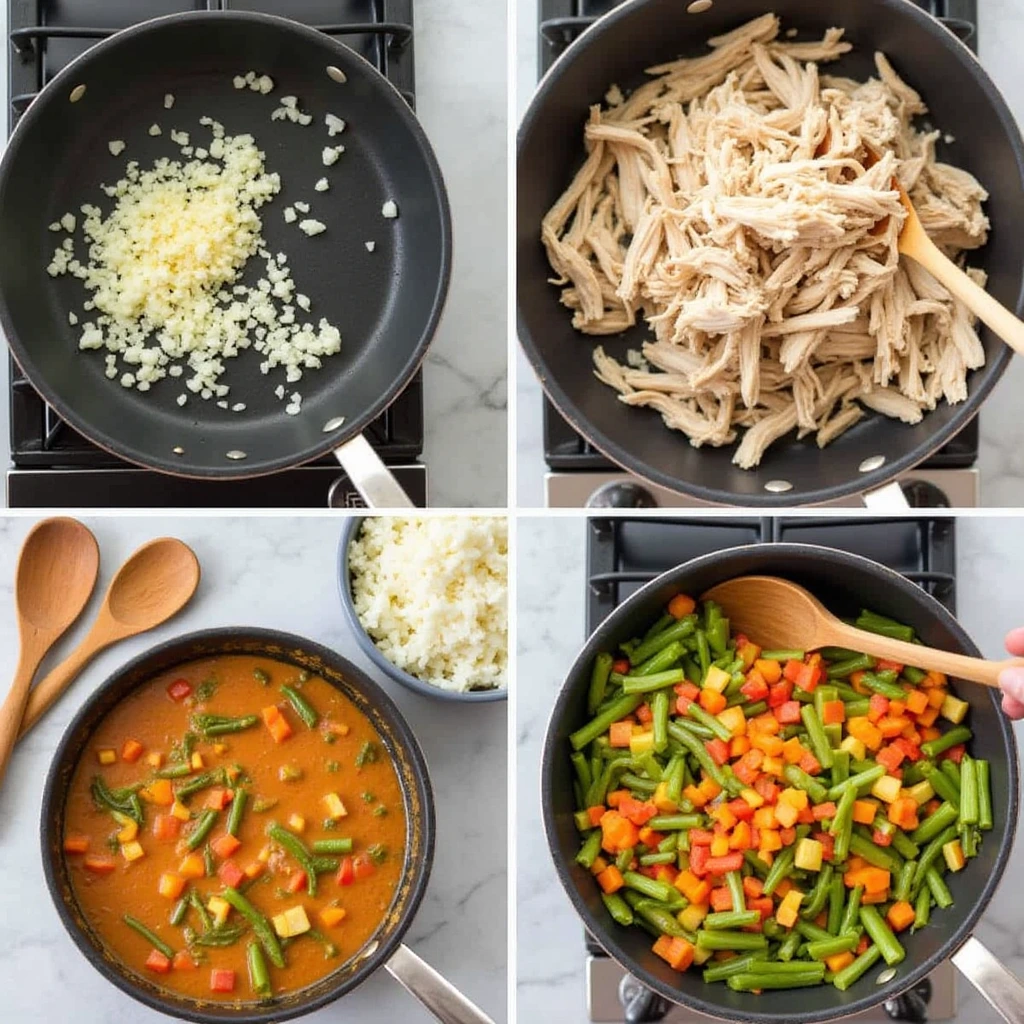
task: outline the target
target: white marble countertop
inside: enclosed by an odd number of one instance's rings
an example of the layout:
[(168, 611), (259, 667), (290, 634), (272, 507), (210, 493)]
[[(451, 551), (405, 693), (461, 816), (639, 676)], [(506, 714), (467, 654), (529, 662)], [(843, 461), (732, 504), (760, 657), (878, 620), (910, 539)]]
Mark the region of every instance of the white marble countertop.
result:
[[(424, 366), (425, 445), (423, 459), (428, 468), (429, 499), (432, 507), (504, 507), (507, 493), (506, 385), (507, 381), (507, 253), (500, 241), (506, 237), (507, 183), (505, 169), (507, 110), (506, 73), (507, 36), (505, 6), (500, 3), (467, 4), (456, 0), (414, 0), (417, 111), (439, 159), (449, 193), (453, 224), (453, 273), (445, 313)], [(0, 448), (9, 454), (7, 356), (0, 360)], [(0, 82), (7, 82), (7, 3), (0, 3)]]
[[(84, 632), (115, 569), (139, 544), (161, 535), (175, 535), (193, 546), (203, 568), (203, 580), (190, 606), (168, 625), (103, 653), (17, 749), (0, 796), (0, 835), (4, 864), (0, 884), (0, 987), (4, 992), (3, 1020), (64, 1024), (71, 1014), (83, 1024), (157, 1024), (169, 1018), (143, 1008), (111, 985), (81, 956), (62, 926), (45, 887), (40, 861), (38, 826), (42, 783), (58, 740), (83, 697), (125, 661), (159, 641), (192, 630), (222, 625), (269, 626), (306, 636), (345, 655), (379, 681), (400, 706), (422, 746), (431, 771), (437, 811), (437, 844), (432, 876), (423, 902), (405, 941), (499, 1022), (506, 1021), (506, 717), (504, 704), (454, 705), (414, 694), (380, 676), (361, 653), (342, 616), (336, 591), (335, 554), (342, 523), (328, 518), (279, 518), (240, 519), (86, 518), (101, 547), (101, 576), (93, 601), (79, 626), (60, 644), (58, 655), (67, 653)], [(341, 1001), (305, 1019), (311, 1021), (430, 1021), (434, 1019), (382, 970)], [(34, 519), (0, 517), (0, 647), (4, 679), (12, 678), (17, 654), (11, 583), (19, 548)]]
[[(981, 411), (981, 436), (978, 466), (981, 472), (981, 505), (987, 507), (1024, 507), (1024, 448), (1021, 444), (1017, 397), (1024, 388), (1024, 360), (1014, 359)], [(1024, 10), (1017, 0), (980, 0), (980, 55), (984, 66), (999, 87), (1020, 124), (1024, 125), (1024, 64), (1020, 61), (1019, 44), (1024, 35)], [(542, 429), (542, 395), (539, 383), (521, 351), (517, 351), (516, 374), (517, 415), (517, 502), (521, 508), (544, 506), (544, 464)], [(517, 23), (516, 108), (520, 116), (525, 112), (537, 82), (537, 0), (518, 0)]]
[[(585, 524), (574, 518), (520, 518), (518, 525), (518, 679), (533, 682), (518, 688), (515, 734), (517, 738), (518, 932), (517, 1006), (519, 1021), (558, 1021), (562, 1024), (586, 1023), (583, 928), (555, 874), (540, 818), (539, 793), (539, 763), (551, 705), (563, 678), (584, 640)], [(957, 524), (958, 618), (988, 658), (1005, 657), (1001, 638), (1024, 619), (1016, 593), (1024, 577), (1024, 520), (1005, 518), (960, 518)], [(1024, 980), (1024, 906), (1016, 895), (1024, 872), (1024, 844), (1019, 837), (1001, 885), (976, 931), (1003, 964)], [(956, 1021), (974, 1024), (994, 1024), (1001, 1019), (963, 977), (958, 977), (959, 1011)], [(1024, 738), (1023, 724), (1015, 727), (1019, 744)]]

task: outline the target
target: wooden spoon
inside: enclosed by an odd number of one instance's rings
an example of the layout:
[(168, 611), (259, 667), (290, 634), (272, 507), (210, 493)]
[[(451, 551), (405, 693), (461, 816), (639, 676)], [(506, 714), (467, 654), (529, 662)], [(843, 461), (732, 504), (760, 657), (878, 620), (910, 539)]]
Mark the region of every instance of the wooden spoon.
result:
[(131, 555), (114, 576), (92, 628), (75, 650), (32, 689), (22, 720), (19, 739), (27, 733), (92, 659), (101, 651), (112, 644), (156, 627), (178, 612), (192, 598), (200, 579), (200, 566), (194, 553), (185, 543), (173, 538), (161, 538), (149, 542)]
[[(901, 202), (907, 212), (907, 216), (898, 239), (898, 249), (900, 253), (913, 259), (930, 272), (943, 286), (986, 324), (1008, 345), (1020, 354), (1024, 354), (1024, 323), (976, 283), (932, 242), (924, 228), (909, 196), (895, 175), (892, 180), (892, 188), (899, 193)], [(872, 148), (866, 145), (867, 153), (866, 166), (871, 166), (879, 160), (879, 154)]]
[(15, 591), (20, 643), (19, 661), (10, 690), (0, 710), (0, 784), (3, 779), (9, 759), (14, 747), (28, 698), (31, 680), (48, 650), (82, 612), (94, 589), (99, 567), (99, 549), (95, 537), (84, 525), (73, 519), (63, 517), (45, 520), (36, 525), (26, 538), (20, 553), (16, 576)]
[(720, 604), (734, 631), (743, 633), (756, 643), (770, 649), (814, 650), (827, 646), (839, 646), (891, 661), (944, 673), (950, 676), (998, 687), (998, 675), (1004, 668), (1024, 666), (1024, 658), (993, 661), (957, 654), (882, 636), (848, 625), (832, 614), (806, 589), (787, 580), (763, 576), (750, 576), (733, 579), (712, 588), (703, 596)]

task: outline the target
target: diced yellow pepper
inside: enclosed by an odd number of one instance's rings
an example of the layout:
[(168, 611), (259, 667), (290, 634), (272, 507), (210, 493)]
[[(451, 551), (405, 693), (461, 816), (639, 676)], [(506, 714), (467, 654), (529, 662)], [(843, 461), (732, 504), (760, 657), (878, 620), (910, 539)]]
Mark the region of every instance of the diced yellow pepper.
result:
[(191, 816), (188, 808), (176, 800), (172, 804), (170, 812), (174, 817), (182, 821), (188, 821)]
[(117, 759), (117, 751), (111, 748), (103, 748), (97, 751), (97, 756), (98, 760), (101, 765), (108, 765), (116, 763)]
[(847, 736), (842, 741), (839, 749), (848, 752), (853, 760), (864, 760), (867, 753), (867, 749), (863, 741), (853, 736)]
[(348, 812), (338, 794), (334, 792), (327, 794), (324, 798), (324, 802), (327, 808), (328, 817), (334, 820), (347, 816)]
[(782, 758), (774, 756), (766, 756), (763, 760), (761, 766), (762, 771), (766, 774), (778, 778), (782, 778), (785, 764)]
[(221, 755), (225, 753), (229, 749), (227, 744), (223, 742), (218, 742), (213, 744), (213, 750), (216, 754)]
[(761, 795), (751, 788), (744, 788), (740, 793), (740, 797), (751, 807), (756, 809), (764, 805), (765, 801)]
[(954, 839), (943, 845), (942, 852), (947, 866), (951, 871), (956, 872), (962, 869), (965, 865), (966, 859), (959, 839)]
[(693, 957), (693, 963), (698, 966), (702, 965), (708, 961), (713, 956), (715, 951), (709, 949), (705, 949), (698, 945), (695, 947)]
[(821, 871), (823, 856), (823, 847), (821, 842), (810, 838), (803, 838), (797, 846), (794, 863), (797, 868), (810, 871)]
[(310, 930), (311, 926), (304, 907), (300, 904), (274, 916), (272, 922), (277, 935), (284, 939), (300, 935)]
[(720, 722), (722, 722), (734, 737), (746, 735), (747, 729), (747, 721), (745, 716), (741, 707), (737, 705), (733, 707), (725, 709), (716, 716)]
[(667, 782), (661, 781), (657, 787), (653, 799), (655, 806), (663, 813), (675, 813), (678, 809), (677, 803), (668, 798), (667, 791), (668, 789)]
[(117, 833), (117, 839), (119, 843), (124, 844), (130, 843), (137, 838), (139, 830), (138, 824), (133, 820), (129, 819)]
[(145, 852), (141, 845), (138, 841), (131, 841), (121, 845), (121, 853), (128, 862), (133, 862), (145, 856)]
[(780, 826), (784, 828), (790, 828), (797, 822), (799, 815), (799, 811), (791, 803), (780, 801), (776, 804), (775, 811), (775, 817)]
[(271, 849), (269, 845), (265, 845), (259, 852), (257, 856), (257, 860), (262, 863), (267, 863), (271, 855)]
[(161, 874), (158, 884), (158, 890), (160, 895), (166, 899), (175, 900), (179, 898), (185, 886), (185, 879), (173, 873), (167, 872)]
[(731, 680), (730, 675), (718, 666), (712, 665), (708, 670), (702, 684), (702, 688), (707, 688), (719, 693), (722, 693)]
[(231, 909), (230, 904), (225, 900), (218, 896), (212, 896), (207, 903), (207, 908), (217, 926), (222, 926), (226, 921)]
[(931, 783), (925, 780), (903, 791), (907, 796), (913, 799), (918, 806), (922, 806), (935, 796), (935, 793)]
[(948, 720), (953, 723), (958, 724), (962, 722), (967, 713), (969, 706), (967, 702), (959, 699), (952, 695), (947, 693), (940, 708), (940, 716)]
[(807, 793), (803, 790), (794, 787), (790, 787), (785, 789), (779, 794), (778, 801), (790, 805), (799, 811), (805, 809), (809, 806), (809, 798)]
[(711, 857), (721, 857), (726, 856), (729, 852), (729, 841), (727, 836), (723, 835), (715, 835), (710, 846)]
[(190, 853), (183, 858), (179, 865), (178, 872), (181, 876), (190, 879), (196, 879), (205, 877), (205, 864), (202, 855), (195, 853)]
[(147, 764), (154, 768), (159, 769), (163, 763), (163, 754), (159, 752), (152, 752), (146, 755), (146, 760)]
[(653, 731), (644, 731), (642, 732), (633, 734), (630, 738), (630, 753), (635, 756), (653, 751), (653, 746), (654, 740)]
[(304, 831), (306, 823), (304, 816), (293, 814), (288, 818), (288, 824), (289, 828), (296, 832), (301, 833)]
[(789, 891), (783, 899), (776, 914), (776, 919), (778, 923), (787, 928), (792, 928), (797, 921), (799, 910), (804, 894), (794, 888)]
[(193, 770), (199, 770), (205, 767), (203, 758), (200, 752), (197, 751), (192, 754), (190, 761), (190, 765)]
[(886, 803), (891, 803), (899, 798), (902, 787), (901, 781), (893, 776), (889, 775), (883, 776), (874, 783), (870, 791), (872, 795)]
[(704, 904), (691, 904), (677, 914), (677, 919), (682, 927), (687, 930), (692, 932), (697, 931), (708, 912), (708, 907)]

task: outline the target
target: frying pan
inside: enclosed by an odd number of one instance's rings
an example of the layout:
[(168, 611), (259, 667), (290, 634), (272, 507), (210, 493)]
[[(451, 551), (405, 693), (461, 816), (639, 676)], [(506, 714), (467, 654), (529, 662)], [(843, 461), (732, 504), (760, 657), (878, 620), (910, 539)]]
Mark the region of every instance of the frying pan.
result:
[(992, 195), (986, 207), (993, 226), (987, 247), (970, 255), (970, 263), (989, 272), (988, 290), (1010, 309), (1024, 309), (1024, 237), (1017, 228), (1024, 217), (1024, 146), (1007, 105), (970, 50), (947, 29), (908, 0), (771, 0), (719, 0), (706, 13), (690, 14), (681, 0), (628, 0), (592, 26), (554, 64), (531, 103), (519, 131), (517, 232), (518, 326), (521, 343), (549, 398), (570, 425), (613, 461), (646, 480), (708, 502), (762, 506), (823, 503), (879, 487), (932, 455), (970, 421), (1010, 360), (1010, 350), (986, 328), (981, 335), (987, 362), (968, 378), (968, 400), (954, 407), (944, 403), (913, 427), (872, 413), (821, 451), (812, 437), (799, 442), (793, 433), (770, 447), (758, 468), (746, 472), (731, 464), (734, 448), (692, 448), (683, 434), (668, 430), (655, 410), (628, 408), (592, 374), (591, 352), (597, 340), (618, 360), (651, 335), (644, 323), (619, 337), (592, 339), (575, 332), (556, 288), (548, 283), (552, 273), (540, 240), (540, 222), (583, 162), (583, 127), (590, 105), (601, 102), (611, 82), (630, 89), (644, 81), (643, 68), (684, 55), (707, 53), (707, 40), (772, 10), (802, 39), (818, 37), (830, 26), (843, 26), (855, 50), (827, 70), (865, 80), (875, 73), (872, 54), (881, 49), (930, 106), (935, 125), (956, 140), (939, 144), (939, 156), (977, 175)]
[[(226, 627), (182, 635), (136, 657), (99, 686), (71, 722), (57, 748), (44, 787), (41, 822), (42, 858), (47, 885), (62, 922), (76, 945), (97, 970), (128, 995), (168, 1016), (204, 1024), (267, 1024), (304, 1015), (346, 994), (383, 966), (444, 1024), (493, 1024), (489, 1019), (401, 941), (424, 895), (432, 865), (435, 835), (433, 795), (427, 767), (415, 737), (394, 703), (381, 688), (348, 661), (327, 648), (295, 635), (271, 630)], [(362, 950), (327, 976), (303, 989), (240, 1007), (175, 995), (109, 956), (79, 908), (73, 894), (63, 850), (63, 824), (69, 788), (76, 765), (88, 751), (92, 734), (106, 714), (130, 693), (157, 675), (188, 662), (221, 654), (246, 654), (278, 659), (317, 674), (351, 700), (369, 718), (394, 763), (401, 787), (407, 824), (404, 873), (384, 921)]]
[(649, 988), (673, 1002), (719, 1018), (768, 1024), (823, 1022), (870, 1009), (912, 987), (949, 957), (1002, 1016), (1016, 1024), (1024, 1019), (1024, 989), (971, 934), (1000, 881), (1011, 851), (1018, 808), (1018, 773), (1015, 737), (992, 689), (973, 685), (959, 687), (956, 694), (970, 704), (968, 720), (974, 733), (970, 753), (991, 762), (994, 828), (986, 834), (979, 854), (964, 871), (947, 876), (955, 902), (951, 908), (933, 913), (930, 925), (915, 934), (900, 935), (908, 955), (889, 982), (877, 983), (886, 966), (883, 960), (844, 993), (827, 984), (794, 992), (737, 993), (722, 985), (705, 985), (699, 971), (677, 973), (652, 953), (650, 938), (639, 929), (617, 927), (608, 916), (591, 875), (575, 863), (580, 841), (573, 820), (574, 800), (568, 736), (587, 719), (587, 691), (594, 656), (645, 630), (677, 592), (699, 595), (719, 582), (750, 574), (782, 576), (806, 586), (836, 614), (849, 615), (865, 605), (913, 626), (927, 645), (974, 655), (980, 653), (953, 617), (934, 598), (894, 571), (862, 557), (823, 547), (799, 544), (757, 544), (714, 552), (671, 569), (630, 596), (595, 631), (570, 669), (551, 715), (543, 753), (541, 790), (546, 833), (559, 878), (583, 922), (609, 954)]
[[(450, 277), (451, 218), (441, 173), (424, 133), (402, 96), (363, 58), (325, 34), (285, 19), (256, 13), (203, 11), (158, 18), (125, 30), (97, 44), (56, 74), (21, 118), (0, 164), (0, 318), (14, 357), (35, 388), (72, 426), (98, 445), (132, 463), (185, 477), (229, 479), (273, 473), (334, 451), (369, 504), (410, 504), (360, 433), (403, 391), (422, 361), (440, 317)], [(182, 379), (165, 378), (144, 394), (105, 378), (103, 354), (78, 352), (80, 329), (69, 326), (68, 312), (80, 315), (88, 294), (74, 277), (50, 278), (45, 269), (60, 238), (47, 225), (89, 201), (107, 212), (112, 204), (99, 189), (121, 177), (129, 158), (148, 168), (160, 156), (182, 158), (168, 134), (173, 127), (190, 133), (193, 145), (207, 144), (210, 132), (198, 123), (204, 115), (222, 122), (228, 134), (251, 133), (266, 156), (267, 170), (281, 174), (281, 193), (259, 211), (269, 251), (286, 253), (298, 291), (309, 295), (314, 326), (322, 316), (342, 331), (342, 351), (286, 389), (302, 394), (301, 414), (291, 417), (273, 391), (286, 380), (282, 368), (260, 374), (261, 355), (250, 349), (226, 364), (230, 404), (245, 402), (246, 411), (237, 414), (194, 396), (179, 408)], [(298, 200), (307, 202), (328, 231), (311, 239), (283, 219), (282, 209)], [(270, 120), (270, 114), (289, 93), (315, 118), (309, 126)], [(270, 95), (233, 88), (232, 78), (251, 70), (271, 76), (277, 86)], [(347, 149), (333, 168), (322, 165), (322, 148), (342, 142)], [(343, 135), (330, 139), (324, 121), (329, 112), (349, 123)], [(118, 138), (128, 143), (124, 155), (112, 158), (107, 143)], [(398, 219), (384, 219), (381, 206), (390, 199), (399, 205)], [(256, 258), (242, 280), (254, 284), (263, 263)], [(326, 175), (331, 191), (315, 192), (313, 184)], [(167, 92), (176, 97), (172, 110), (163, 108)], [(344, 84), (329, 75), (328, 68), (341, 70)], [(155, 122), (163, 135), (147, 134)]]

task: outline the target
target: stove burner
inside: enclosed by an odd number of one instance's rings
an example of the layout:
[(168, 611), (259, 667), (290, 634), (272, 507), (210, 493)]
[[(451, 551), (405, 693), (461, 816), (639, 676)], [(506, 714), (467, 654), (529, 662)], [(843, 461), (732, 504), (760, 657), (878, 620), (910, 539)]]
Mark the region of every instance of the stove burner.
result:
[(917, 985), (893, 999), (885, 1001), (884, 1008), (890, 1019), (897, 1021), (904, 1021), (908, 1024), (925, 1024), (928, 1020), (928, 1009), (932, 996), (932, 985), (929, 979), (925, 978)]

